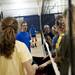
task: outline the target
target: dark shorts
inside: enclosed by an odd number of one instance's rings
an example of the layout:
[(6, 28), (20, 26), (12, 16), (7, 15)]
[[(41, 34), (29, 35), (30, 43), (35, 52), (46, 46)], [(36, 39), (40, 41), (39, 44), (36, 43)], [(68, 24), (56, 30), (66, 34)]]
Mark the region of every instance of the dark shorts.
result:
[(36, 37), (36, 35), (32, 35), (32, 37)]

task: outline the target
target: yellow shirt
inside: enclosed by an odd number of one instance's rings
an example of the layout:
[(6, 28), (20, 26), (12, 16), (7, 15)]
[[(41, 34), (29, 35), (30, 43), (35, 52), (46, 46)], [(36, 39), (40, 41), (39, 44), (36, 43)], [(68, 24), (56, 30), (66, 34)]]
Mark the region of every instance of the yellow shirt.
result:
[(60, 45), (62, 38), (64, 35), (64, 33), (63, 33), (61, 34), (60, 34), (56, 44), (56, 49), (58, 49)]
[(15, 48), (15, 50), (13, 54), (12, 55), (12, 59), (8, 59), (3, 56), (0, 56), (0, 75), (24, 75), (24, 71), (22, 66), (22, 62), (23, 63), (29, 60), (32, 60), (32, 57), (28, 49), (24, 43), (17, 41), (16, 40), (15, 46), (14, 50)]

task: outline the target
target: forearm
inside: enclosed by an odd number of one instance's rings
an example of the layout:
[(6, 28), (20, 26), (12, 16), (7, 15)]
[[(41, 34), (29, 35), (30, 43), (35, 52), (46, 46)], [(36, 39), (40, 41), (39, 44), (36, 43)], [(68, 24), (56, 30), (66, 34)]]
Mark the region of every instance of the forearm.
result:
[(35, 69), (31, 66), (33, 65), (29, 65), (26, 69), (27, 71), (27, 75), (35, 75)]
[(23, 65), (24, 68), (26, 69), (27, 75), (35, 75), (35, 70), (32, 66), (31, 63), (27, 62), (26, 61)]
[(44, 67), (48, 65), (49, 64), (51, 64), (51, 61), (49, 59), (48, 61), (38, 66), (40, 67)]

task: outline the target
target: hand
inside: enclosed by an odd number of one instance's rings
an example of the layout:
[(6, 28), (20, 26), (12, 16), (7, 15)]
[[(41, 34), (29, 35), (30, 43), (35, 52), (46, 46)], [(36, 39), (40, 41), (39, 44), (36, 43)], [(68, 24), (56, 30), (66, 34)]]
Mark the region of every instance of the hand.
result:
[(39, 69), (38, 68), (38, 65), (36, 64), (34, 64), (32, 65), (35, 70)]

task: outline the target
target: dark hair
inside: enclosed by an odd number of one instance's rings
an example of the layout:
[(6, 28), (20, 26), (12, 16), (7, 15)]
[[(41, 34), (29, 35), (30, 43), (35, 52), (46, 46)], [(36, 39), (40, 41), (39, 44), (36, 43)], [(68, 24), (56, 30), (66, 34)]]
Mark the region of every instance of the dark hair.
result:
[(16, 21), (17, 20), (11, 17), (5, 17), (7, 18), (3, 19), (1, 26), (1, 31), (2, 29), (0, 37), (0, 56), (5, 56), (6, 58), (10, 58), (13, 52), (14, 52), (15, 40), (16, 35), (18, 27), (18, 22)]
[(59, 20), (64, 17), (62, 16), (64, 15), (58, 15), (56, 19)]
[(56, 24), (59, 28), (63, 28), (61, 27), (65, 25), (63, 18), (63, 15), (58, 15), (56, 19)]
[(26, 23), (28, 22), (24, 21), (21, 23), (21, 26)]

